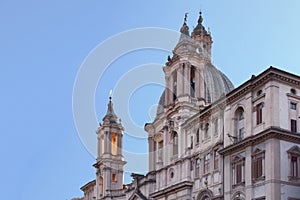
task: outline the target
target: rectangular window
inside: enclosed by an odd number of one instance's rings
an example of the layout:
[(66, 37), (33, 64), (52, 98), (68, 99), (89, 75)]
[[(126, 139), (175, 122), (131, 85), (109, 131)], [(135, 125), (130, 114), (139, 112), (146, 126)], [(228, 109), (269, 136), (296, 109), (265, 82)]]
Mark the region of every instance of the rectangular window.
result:
[(200, 175), (200, 159), (198, 159), (200, 158), (196, 159), (196, 166), (195, 173), (195, 177), (199, 177)]
[(298, 169), (298, 163), (297, 159), (298, 160), (296, 156), (292, 156), (291, 159), (291, 176), (294, 177), (298, 177), (299, 174)]
[(208, 173), (209, 171), (209, 166), (210, 158), (210, 154), (208, 154), (205, 156), (204, 163), (204, 173)]
[(111, 151), (112, 155), (117, 155), (117, 144), (118, 146), (117, 139), (117, 134), (116, 133), (112, 133), (111, 140)]
[(190, 170), (193, 171), (194, 169), (194, 162), (192, 161), (190, 161)]
[(245, 159), (241, 157), (236, 157), (233, 159), (232, 168), (232, 182), (233, 186), (237, 185), (244, 184), (245, 176)]
[(295, 119), (291, 119), (291, 132), (296, 133), (297, 131), (297, 121)]
[(236, 184), (242, 183), (242, 167), (243, 169), (242, 163), (238, 163), (236, 166)]
[(161, 142), (158, 142), (158, 162), (163, 162), (163, 141), (159, 141)]
[(199, 129), (197, 129), (196, 136), (196, 144), (198, 144), (200, 140), (200, 136)]
[(296, 110), (297, 106), (297, 104), (295, 103), (290, 103), (290, 109), (295, 110)]
[(219, 154), (217, 150), (215, 150), (214, 153), (214, 170), (218, 170), (219, 168)]
[(193, 148), (193, 136), (191, 136), (191, 141), (190, 146), (192, 150)]
[(117, 181), (117, 177), (116, 174), (112, 174), (112, 181)]
[(261, 157), (257, 157), (259, 158), (253, 158), (253, 178), (255, 179), (259, 178), (263, 176), (263, 158)]
[(257, 125), (262, 123), (262, 111), (263, 105), (264, 104), (260, 103), (256, 106), (256, 119)]

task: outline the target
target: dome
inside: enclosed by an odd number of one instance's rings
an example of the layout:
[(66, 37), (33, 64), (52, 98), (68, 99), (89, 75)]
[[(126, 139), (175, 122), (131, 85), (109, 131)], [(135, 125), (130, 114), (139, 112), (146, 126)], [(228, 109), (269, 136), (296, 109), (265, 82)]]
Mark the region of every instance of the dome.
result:
[(220, 71), (213, 65), (210, 63), (205, 66), (204, 70), (205, 98), (206, 103), (212, 103), (214, 102), (234, 89), (234, 87), (230, 80)]
[[(227, 76), (217, 69), (213, 64), (209, 63), (204, 67), (204, 78), (205, 96), (204, 98), (207, 104), (209, 104), (213, 103), (234, 89), (234, 87), (230, 80), (227, 77)], [(158, 107), (157, 108), (157, 115), (161, 114), (164, 110), (165, 98), (165, 92), (164, 90), (160, 98)]]

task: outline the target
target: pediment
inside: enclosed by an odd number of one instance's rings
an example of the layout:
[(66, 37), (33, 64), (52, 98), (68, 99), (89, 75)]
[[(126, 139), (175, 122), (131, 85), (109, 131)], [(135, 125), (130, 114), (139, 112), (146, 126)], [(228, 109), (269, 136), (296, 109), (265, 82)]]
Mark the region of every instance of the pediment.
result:
[(287, 151), (288, 153), (300, 155), (300, 150), (299, 146), (295, 146), (297, 145), (294, 146)]
[(232, 162), (238, 162), (244, 160), (244, 157), (243, 157), (239, 155), (234, 155), (232, 158)]
[(135, 191), (129, 199), (130, 200), (147, 200), (147, 198), (143, 195), (139, 189), (136, 189)]

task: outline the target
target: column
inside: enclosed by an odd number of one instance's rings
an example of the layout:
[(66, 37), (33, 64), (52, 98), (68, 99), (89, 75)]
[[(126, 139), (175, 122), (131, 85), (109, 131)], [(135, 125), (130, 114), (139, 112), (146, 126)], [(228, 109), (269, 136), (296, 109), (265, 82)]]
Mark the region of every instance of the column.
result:
[(206, 93), (205, 88), (204, 71), (203, 72), (204, 68), (203, 67), (203, 70), (199, 70), (199, 90), (198, 88), (199, 92), (199, 98), (201, 98), (205, 99), (205, 95)]
[(177, 97), (179, 97), (183, 95), (184, 93), (184, 85), (185, 79), (184, 81), (183, 66), (185, 64), (180, 64), (180, 65), (177, 71)]
[(98, 150), (97, 154), (97, 158), (98, 160), (101, 156), (103, 152), (101, 152), (101, 149), (102, 147), (100, 134), (97, 134), (97, 143), (98, 141), (97, 148), (97, 152)]
[(244, 176), (245, 182), (245, 186), (246, 190), (245, 191), (245, 196), (246, 194), (247, 198), (252, 199), (252, 190), (253, 188), (251, 187), (252, 183), (252, 147), (247, 147), (245, 150), (246, 155), (245, 162), (245, 172)]
[(187, 170), (186, 168), (187, 174), (187, 178), (189, 182), (191, 179), (191, 161), (188, 159), (186, 160), (187, 164), (186, 162), (186, 166)]
[(164, 139), (163, 144), (163, 164), (164, 166), (168, 165), (169, 161), (168, 150), (168, 129), (166, 126), (164, 129), (163, 141)]
[(111, 148), (112, 134), (110, 130), (107, 134), (107, 138), (106, 147), (107, 147), (106, 152), (110, 154), (113, 152), (111, 152)]
[(154, 155), (155, 151), (154, 153), (154, 142), (152, 137), (148, 137), (149, 153), (149, 171), (151, 171), (155, 170), (155, 166)]
[(190, 95), (190, 67), (191, 69), (190, 63), (187, 63), (185, 66), (184, 73), (184, 77), (185, 79), (184, 84), (185, 82), (184, 89), (184, 94), (186, 95)]
[(123, 132), (117, 134), (117, 154), (118, 156), (122, 156), (122, 133)]
[(281, 177), (280, 168), (285, 166), (281, 166), (280, 159), (280, 141), (277, 139), (272, 138), (266, 141), (266, 149), (265, 156), (266, 168), (268, 168), (268, 170), (266, 170), (266, 179), (265, 177), (266, 182), (270, 182), (265, 185), (266, 190), (266, 199), (278, 200), (281, 199), (281, 185), (279, 181), (280, 181)]
[(98, 167), (96, 170), (96, 198), (100, 198), (100, 173)]
[(198, 100), (199, 99), (203, 98), (203, 96), (201, 96), (201, 90), (200, 92), (201, 87), (201, 83), (200, 85), (201, 80), (200, 76), (200, 72), (196, 67), (195, 69), (195, 96)]
[(171, 94), (170, 96), (171, 91), (170, 84), (170, 77), (166, 77), (166, 81), (165, 94), (165, 104), (167, 107), (170, 103), (170, 98)]
[(109, 151), (108, 150), (109, 136), (109, 132), (108, 131), (104, 131), (104, 154), (108, 153)]

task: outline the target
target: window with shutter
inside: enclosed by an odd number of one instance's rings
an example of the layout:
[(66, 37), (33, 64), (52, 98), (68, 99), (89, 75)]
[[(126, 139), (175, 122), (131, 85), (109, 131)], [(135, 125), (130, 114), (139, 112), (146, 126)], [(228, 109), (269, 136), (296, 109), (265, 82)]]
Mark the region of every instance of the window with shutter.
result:
[(287, 151), (288, 155), (289, 165), (289, 175), (288, 177), (290, 181), (293, 181), (300, 182), (300, 148), (300, 147), (296, 145)]
[(265, 152), (259, 149), (257, 149), (254, 152), (253, 156), (252, 154), (252, 175), (253, 181), (264, 179), (264, 168)]

